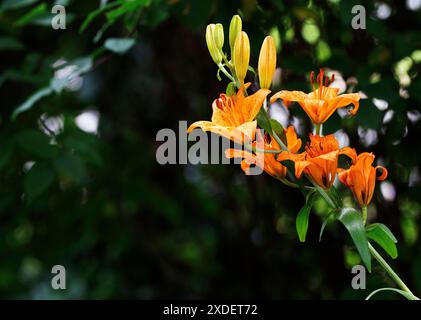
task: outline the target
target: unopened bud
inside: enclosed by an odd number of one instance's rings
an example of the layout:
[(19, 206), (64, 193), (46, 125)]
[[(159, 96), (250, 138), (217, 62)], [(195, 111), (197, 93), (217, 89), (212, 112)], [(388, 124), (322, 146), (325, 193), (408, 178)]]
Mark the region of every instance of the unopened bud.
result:
[(248, 36), (245, 32), (241, 32), (237, 37), (234, 45), (233, 60), (236, 76), (242, 85), (248, 69), (250, 56), (250, 45)]
[(217, 28), (215, 24), (209, 24), (206, 29), (206, 33), (205, 36), (208, 49), (211, 56), (214, 62), (219, 65), (221, 63), (223, 56), (222, 58), (222, 53), (220, 49), (218, 49), (215, 39), (216, 30)]
[(242, 30), (242, 21), (239, 15), (234, 15), (232, 18), (230, 25), (229, 32), (229, 40), (231, 51), (232, 54), (233, 52), (233, 50), (236, 39), (239, 33), (240, 34)]
[(269, 89), (275, 72), (276, 66), (276, 49), (274, 40), (271, 36), (267, 36), (264, 40), (261, 47), (258, 64), (258, 70), (260, 85), (261, 88)]
[(224, 34), (223, 25), (219, 23), (215, 25), (214, 39), (217, 49), (221, 51), (221, 53), (223, 52), (224, 36)]

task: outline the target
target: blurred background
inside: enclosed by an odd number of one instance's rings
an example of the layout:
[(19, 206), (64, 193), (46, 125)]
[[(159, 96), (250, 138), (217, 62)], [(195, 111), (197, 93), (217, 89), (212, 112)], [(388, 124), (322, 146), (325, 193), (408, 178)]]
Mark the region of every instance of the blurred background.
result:
[[(251, 64), (255, 66), (262, 41), (269, 33), (275, 38), (278, 48), (278, 69), (273, 90), (290, 89), (309, 91), (308, 73), (321, 67), (336, 73), (335, 83), (343, 91), (361, 92), (365, 97), (357, 116), (347, 119), (343, 113), (336, 113), (324, 128), (324, 133), (335, 133), (342, 146), (353, 145), (359, 152), (373, 151), (377, 162), (389, 170), (388, 180), (378, 184), (369, 212), (371, 219), (387, 224), (398, 239), (399, 258), (391, 263), (415, 293), (421, 294), (420, 186), (421, 80), (421, 0), (383, 1), (342, 0), (310, 1), (283, 0), (201, 1), (187, 0), (73, 1), (1, 0), (0, 9), (0, 298), (36, 299), (207, 298), (313, 299), (362, 299), (373, 289), (394, 285), (374, 261), (374, 272), (368, 276), (367, 291), (351, 289), (351, 267), (361, 262), (345, 229), (337, 224), (329, 224), (320, 243), (319, 231), (326, 213), (326, 203), (318, 201), (312, 213), (306, 243), (300, 243), (295, 230), (295, 217), (304, 202), (299, 191), (289, 189), (267, 175), (245, 176), (238, 165), (159, 165), (156, 161), (156, 133), (164, 127), (178, 132), (178, 120), (197, 121), (211, 118), (211, 102), (225, 89), (227, 81), (216, 80), (216, 68), (207, 51), (204, 34), (207, 23), (220, 22), (225, 25), (227, 45), (229, 21), (234, 14), (240, 14), (252, 45)], [(290, 121), (302, 135), (310, 129), (310, 124), (299, 106), (287, 110), (275, 103), (270, 109), (271, 115), (285, 125)], [(50, 287), (52, 265), (65, 265), (67, 273), (67, 290), (55, 291)], [(365, 31), (351, 28), (352, 6), (364, 5), (367, 17)], [(53, 29), (51, 8), (56, 4), (63, 5), (66, 11), (66, 29)], [(397, 299), (402, 297), (384, 293), (378, 297)], [(352, 200), (350, 193), (341, 187), (349, 204)]]

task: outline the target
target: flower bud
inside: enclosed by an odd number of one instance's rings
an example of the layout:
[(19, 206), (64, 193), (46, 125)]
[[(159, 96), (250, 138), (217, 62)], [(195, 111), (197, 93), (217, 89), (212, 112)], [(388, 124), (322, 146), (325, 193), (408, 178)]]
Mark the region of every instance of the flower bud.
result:
[(223, 54), (224, 35), (223, 25), (219, 23), (215, 25), (214, 38), (215, 43), (218, 50)]
[(258, 64), (258, 70), (260, 85), (261, 88), (269, 89), (271, 84), (276, 67), (276, 49), (274, 40), (271, 36), (267, 36), (264, 40), (261, 47)]
[(215, 24), (209, 24), (206, 29), (206, 33), (205, 36), (208, 49), (211, 56), (213, 60), (216, 64), (220, 64), (222, 60), (222, 54), (221, 50), (219, 50), (215, 41), (215, 36), (216, 30), (217, 28)]
[(235, 41), (239, 33), (241, 33), (242, 29), (242, 21), (239, 15), (234, 15), (232, 18), (230, 25), (229, 32), (229, 40), (231, 51), (231, 53), (233, 53), (233, 49), (234, 47)]
[(248, 69), (250, 56), (250, 45), (248, 36), (245, 32), (241, 32), (237, 37), (234, 45), (233, 60), (236, 76), (242, 85)]

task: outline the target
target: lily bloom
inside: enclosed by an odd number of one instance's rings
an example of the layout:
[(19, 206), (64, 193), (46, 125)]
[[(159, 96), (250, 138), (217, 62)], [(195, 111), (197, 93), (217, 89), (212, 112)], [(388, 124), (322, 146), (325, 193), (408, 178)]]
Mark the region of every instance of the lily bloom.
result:
[(337, 170), (338, 156), (341, 154), (345, 154), (353, 160), (355, 160), (356, 156), (355, 150), (348, 147), (339, 149), (339, 145), (336, 139), (333, 135), (329, 135), (322, 137), (318, 135), (314, 135), (310, 134), (310, 141), (305, 148), (305, 151), (299, 154), (295, 154), (290, 152), (284, 152), (277, 156), (278, 161), (289, 160), (293, 161), (295, 165), (295, 174), (297, 178), (300, 178), (303, 172), (315, 183), (324, 189), (329, 189), (334, 182)]
[(236, 95), (230, 96), (222, 93), (219, 98), (214, 100), (212, 106), (213, 112), (211, 121), (199, 121), (194, 123), (188, 128), (187, 132), (191, 132), (194, 128), (200, 128), (204, 131), (210, 131), (216, 133), (234, 141), (235, 142), (241, 144), (252, 141), (256, 131), (257, 123), (254, 119), (258, 113), (263, 103), (270, 91), (266, 89), (260, 89), (255, 93), (246, 97), (244, 95), (244, 91), (251, 84), (247, 84), (239, 89)]
[(385, 167), (379, 166), (373, 167), (372, 164), (374, 162), (375, 156), (371, 153), (364, 152), (359, 155), (358, 156), (355, 163), (348, 169), (338, 169), (338, 174), (339, 180), (349, 188), (350, 188), (355, 198), (362, 207), (368, 205), (373, 197), (376, 179), (376, 175), (378, 168), (382, 171), (380, 176), (377, 177), (377, 180), (382, 180), (386, 179), (388, 173)]
[(320, 72), (317, 77), (316, 81), (318, 85), (318, 88), (315, 87), (314, 76), (314, 72), (311, 72), (310, 78), (313, 91), (307, 94), (301, 91), (289, 91), (283, 90), (275, 94), (271, 97), (270, 102), (272, 103), (278, 99), (282, 99), (287, 106), (292, 102), (298, 102), (303, 109), (315, 125), (319, 125), (325, 122), (338, 108), (343, 108), (353, 103), (354, 107), (350, 112), (353, 116), (358, 112), (360, 96), (358, 93), (344, 94), (338, 95), (339, 88), (328, 87), (329, 83), (332, 83), (334, 79), (334, 75), (332, 75), (331, 79), (324, 77), (324, 70), (320, 68)]
[[(225, 154), (227, 158), (242, 158), (241, 167), (246, 174), (250, 174), (250, 168), (253, 164), (259, 167), (267, 173), (275, 178), (282, 180), (286, 176), (287, 168), (276, 160), (276, 153), (261, 153), (257, 150), (254, 155), (252, 152), (238, 149), (231, 149), (226, 149)], [(269, 140), (267, 135), (264, 139), (259, 129), (257, 132), (257, 140), (253, 144), (253, 148), (259, 148), (262, 144), (262, 148), (266, 151), (281, 151), (281, 148), (274, 138)], [(286, 145), (291, 152), (297, 152), (301, 147), (301, 139), (298, 138), (293, 125), (284, 130), (286, 141)]]

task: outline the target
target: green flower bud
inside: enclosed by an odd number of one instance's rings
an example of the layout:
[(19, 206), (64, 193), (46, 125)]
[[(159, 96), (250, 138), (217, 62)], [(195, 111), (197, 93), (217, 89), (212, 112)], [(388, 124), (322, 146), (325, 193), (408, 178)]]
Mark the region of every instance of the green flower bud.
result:
[(229, 40), (231, 51), (232, 55), (233, 53), (234, 46), (237, 36), (241, 33), (242, 29), (242, 21), (239, 15), (234, 15), (236, 16), (233, 16), (230, 24), (229, 33)]

